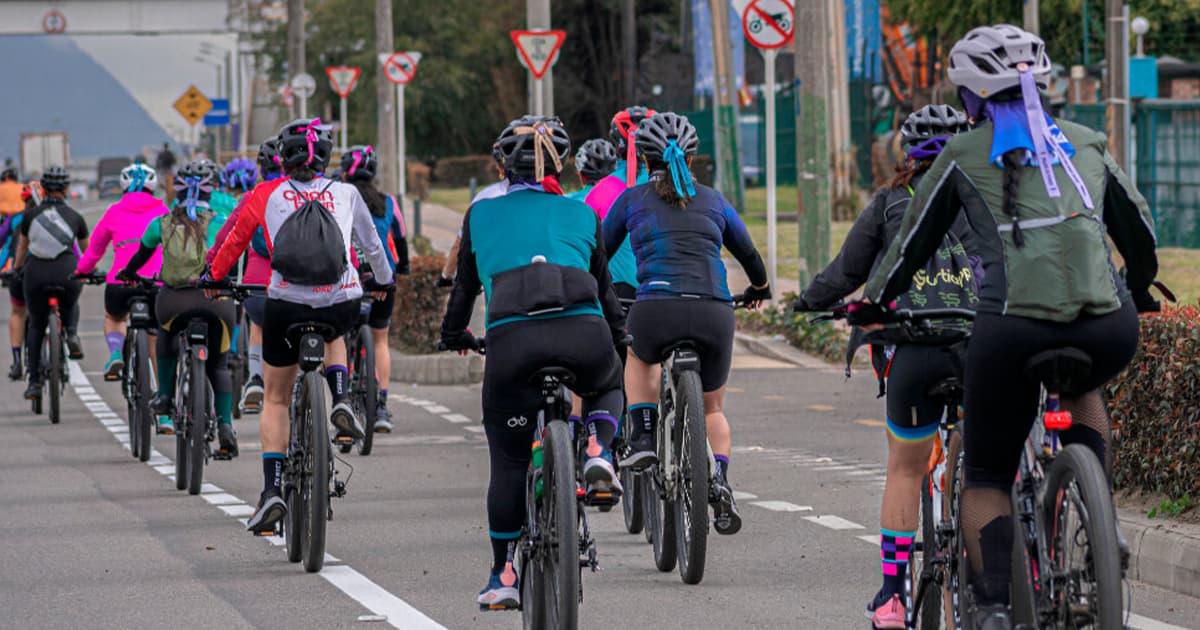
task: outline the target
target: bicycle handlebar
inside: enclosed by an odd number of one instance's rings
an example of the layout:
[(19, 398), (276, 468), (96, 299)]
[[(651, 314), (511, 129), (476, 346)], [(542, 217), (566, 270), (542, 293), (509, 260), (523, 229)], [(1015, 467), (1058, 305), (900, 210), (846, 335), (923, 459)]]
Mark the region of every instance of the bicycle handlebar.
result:
[[(475, 337), (476, 347), (474, 351), (482, 355), (486, 355), (486, 340), (482, 337)], [(439, 341), (437, 345), (437, 350), (440, 352), (467, 350), (470, 350), (466, 348), (449, 348), (444, 341)]]

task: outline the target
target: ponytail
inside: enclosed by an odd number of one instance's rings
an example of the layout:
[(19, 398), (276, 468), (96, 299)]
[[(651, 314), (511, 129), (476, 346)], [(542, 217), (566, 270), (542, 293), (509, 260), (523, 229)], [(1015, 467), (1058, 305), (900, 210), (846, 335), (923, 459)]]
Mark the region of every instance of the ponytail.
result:
[(686, 208), (687, 200), (679, 195), (674, 184), (669, 175), (665, 170), (655, 170), (653, 176), (654, 190), (657, 196), (670, 206), (682, 209)]
[(1024, 244), (1023, 236), (1019, 223), (1019, 211), (1016, 198), (1018, 191), (1021, 172), (1024, 167), (1023, 158), (1026, 150), (1018, 148), (1009, 151), (1003, 154), (1002, 159), (1004, 165), (1002, 191), (1003, 196), (1002, 207), (1003, 212), (1012, 219), (1012, 235), (1014, 243), (1017, 248), (1022, 248)]

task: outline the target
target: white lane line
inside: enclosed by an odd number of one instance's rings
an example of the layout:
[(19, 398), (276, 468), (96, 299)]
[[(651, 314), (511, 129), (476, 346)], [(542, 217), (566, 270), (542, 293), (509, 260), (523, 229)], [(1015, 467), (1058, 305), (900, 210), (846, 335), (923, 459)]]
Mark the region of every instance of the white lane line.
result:
[(878, 535), (859, 535), (861, 536), (856, 536), (856, 538), (873, 546), (878, 546), (880, 543), (880, 539)]
[(154, 470), (155, 470), (161, 474), (173, 474), (175, 470), (175, 467), (173, 463), (168, 464), (153, 466)]
[(242, 503), (232, 505), (223, 505), (217, 506), (226, 514), (235, 517), (248, 517), (254, 514), (255, 508), (249, 505)]
[(221, 493), (225, 491), (213, 484), (209, 483), (203, 483), (200, 491), (202, 494), (215, 493)]
[(878, 475), (878, 470), (860, 470), (851, 471), (844, 474), (848, 476)]
[(1137, 630), (1187, 630), (1182, 627), (1162, 622), (1135, 614), (1130, 613), (1129, 617), (1130, 627)]
[(79, 393), (78, 388), (76, 391), (78, 398), (82, 401), (87, 402), (102, 401), (102, 397), (97, 394), (93, 393)]
[(747, 492), (735, 490), (732, 493), (735, 500), (747, 500), (756, 499), (759, 497), (757, 495)]
[(447, 413), (442, 415), (443, 418), (450, 422), (457, 424), (464, 424), (469, 423), (473, 420), (465, 415), (459, 414), (451, 414)]
[(449, 413), (450, 409), (444, 406), (439, 405), (427, 406), (425, 409), (431, 413), (438, 414), (444, 414)]
[(771, 501), (755, 501), (750, 504), (756, 506), (772, 511), (791, 512), (812, 511), (812, 506), (802, 506), (783, 501), (769, 500)]
[(475, 433), (484, 433), (485, 429), (481, 426), (464, 426), (464, 430)]
[(97, 412), (111, 412), (111, 410), (107, 403), (100, 401), (102, 402), (90, 402), (84, 403), (85, 407), (90, 411), (94, 413)]
[(804, 519), (827, 528), (838, 530), (864, 529), (863, 526), (834, 515), (823, 515), (819, 516), (806, 516)]
[(96, 394), (96, 390), (90, 386), (73, 386), (74, 390), (78, 395), (91, 394)]
[(385, 617), (388, 624), (396, 628), (403, 628), (407, 630), (445, 630), (445, 628), (349, 566), (340, 565), (327, 567), (319, 573), (321, 577), (374, 613)]
[(835, 472), (842, 471), (857, 470), (857, 466), (847, 465), (835, 465), (831, 466), (825, 466), (813, 467), (812, 470), (818, 472)]
[(211, 504), (219, 506), (223, 505), (240, 504), (244, 502), (235, 496), (227, 493), (202, 494), (202, 499)]
[(115, 418), (110, 419), (99, 419), (100, 423), (106, 427), (119, 426), (126, 424), (122, 420)]

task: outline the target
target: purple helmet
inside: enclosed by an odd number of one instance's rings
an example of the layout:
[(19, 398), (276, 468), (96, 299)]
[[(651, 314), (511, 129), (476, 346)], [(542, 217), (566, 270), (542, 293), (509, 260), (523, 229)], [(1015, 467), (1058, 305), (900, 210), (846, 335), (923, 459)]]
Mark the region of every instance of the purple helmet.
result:
[(237, 158), (226, 165), (222, 179), (226, 189), (240, 189), (244, 192), (248, 191), (256, 185), (258, 178), (257, 166), (254, 161), (246, 158)]

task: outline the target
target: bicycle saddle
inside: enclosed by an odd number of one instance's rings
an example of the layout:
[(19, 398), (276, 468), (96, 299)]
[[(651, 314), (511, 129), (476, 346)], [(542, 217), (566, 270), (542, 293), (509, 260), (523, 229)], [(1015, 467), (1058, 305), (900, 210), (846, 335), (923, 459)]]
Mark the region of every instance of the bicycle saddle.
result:
[(1037, 353), (1025, 363), (1025, 372), (1028, 377), (1043, 384), (1047, 390), (1054, 393), (1083, 394), (1081, 387), (1083, 383), (1090, 375), (1092, 367), (1092, 359), (1085, 351), (1076, 348), (1066, 347)]
[(543, 382), (548, 378), (552, 378), (565, 385), (569, 385), (575, 382), (576, 378), (574, 373), (570, 369), (552, 366), (539, 369), (532, 374), (529, 381), (534, 384), (539, 384)]
[(290, 325), (285, 332), (288, 339), (295, 339), (310, 333), (318, 334), (324, 339), (328, 341), (337, 337), (335, 328), (328, 324), (313, 322), (305, 322)]

